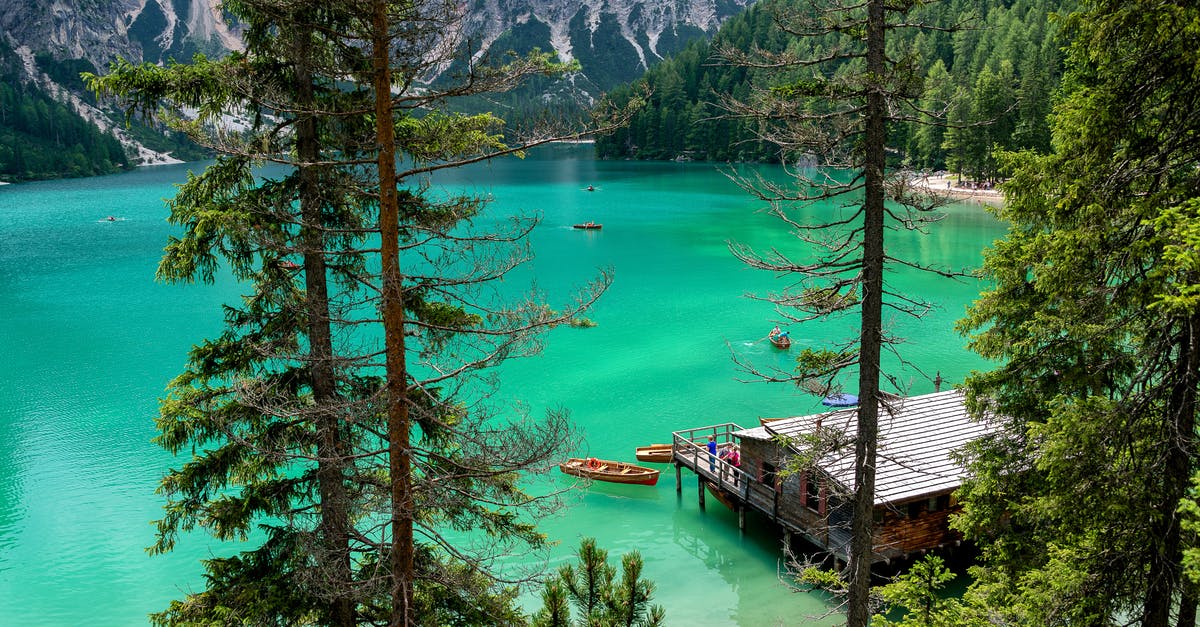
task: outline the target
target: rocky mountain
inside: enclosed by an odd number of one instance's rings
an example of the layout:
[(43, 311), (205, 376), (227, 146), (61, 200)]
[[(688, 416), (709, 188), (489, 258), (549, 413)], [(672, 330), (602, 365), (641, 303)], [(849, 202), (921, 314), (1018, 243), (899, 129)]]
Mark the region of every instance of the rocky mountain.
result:
[(683, 49), (688, 41), (713, 34), (725, 19), (744, 10), (753, 0), (473, 0), (462, 25), (468, 39), (478, 42), (478, 54), (497, 49), (512, 49), (522, 52), (533, 47), (555, 51), (562, 61), (578, 60), (582, 66), (582, 83), (601, 91), (635, 78), (655, 63)]
[[(563, 60), (577, 59), (584, 63), (584, 74), (605, 88), (612, 85), (606, 80), (619, 76), (626, 81), (658, 61), (681, 49), (688, 40), (714, 32), (723, 20), (743, 10), (752, 0), (468, 0), (459, 34), (470, 40), (475, 54), (484, 54), (497, 45), (535, 46), (556, 51)], [(0, 34), (14, 49), (25, 45), (34, 52), (47, 51), (58, 59), (86, 59), (101, 69), (117, 56), (139, 61), (160, 62), (170, 57), (184, 60), (196, 51), (214, 53), (239, 47), (238, 34), (222, 18), (219, 0), (0, 0)], [(591, 69), (585, 60), (598, 61)], [(620, 72), (599, 66), (621, 67)]]
[[(723, 20), (743, 10), (752, 0), (465, 0), (460, 33), (475, 55), (507, 50), (525, 52), (535, 47), (556, 52), (562, 60), (579, 60), (583, 70), (569, 82), (574, 86), (564, 97), (585, 104), (614, 85), (632, 80), (655, 63), (682, 49), (688, 41), (714, 33)], [(0, 0), (0, 52), (19, 58), (12, 65), (23, 69), (23, 82), (76, 109), (83, 116), (105, 127), (104, 116), (80, 97), (78, 86), (64, 83), (47, 65), (104, 69), (115, 58), (161, 63), (171, 58), (186, 60), (199, 51), (216, 57), (241, 45), (236, 27), (227, 25), (218, 0)], [(142, 162), (162, 158), (139, 146)], [(137, 143), (127, 136), (121, 140), (128, 145)]]

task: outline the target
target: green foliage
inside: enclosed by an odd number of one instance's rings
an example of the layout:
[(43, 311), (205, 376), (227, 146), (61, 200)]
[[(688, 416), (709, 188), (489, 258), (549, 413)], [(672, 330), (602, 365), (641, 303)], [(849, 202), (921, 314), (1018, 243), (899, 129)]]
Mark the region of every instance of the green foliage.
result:
[[(52, 99), (35, 86), (22, 81), (19, 65), (20, 61), (5, 43), (0, 42), (0, 181), (18, 181), (109, 174), (128, 169), (131, 165), (121, 145), (111, 133), (103, 132), (93, 124), (80, 117), (69, 107)], [(47, 69), (59, 75), (81, 67), (78, 63), (53, 64), (48, 57), (41, 56), (38, 61)]]
[(974, 590), (1013, 621), (1038, 625), (1105, 624), (1115, 615), (1128, 615), (1147, 625), (1167, 624), (1177, 607), (1195, 611), (1194, 588), (1181, 584), (1188, 554), (1194, 555), (1196, 535), (1180, 528), (1178, 511), (1195, 511), (1186, 490), (1197, 469), (1196, 401), (1200, 380), (1198, 274), (1195, 255), (1199, 148), (1178, 138), (1200, 134), (1200, 104), (1192, 97), (1200, 29), (1200, 10), (1191, 4), (1091, 1), (1062, 24), (1071, 40), (1065, 79), (1053, 116), (1053, 153), (1013, 152), (997, 155), (1011, 175), (1006, 206), (998, 212), (1011, 231), (986, 254), (985, 271), (996, 285), (979, 299), (959, 327), (971, 334), (970, 347), (999, 365), (968, 380), (972, 407), (1000, 427), (998, 434), (975, 443), (966, 453), (973, 474), (959, 494), (966, 510), (955, 524), (984, 550)]
[[(649, 627), (665, 624), (665, 610), (660, 606), (650, 605), (655, 584), (641, 578), (643, 561), (636, 551), (622, 555), (621, 576), (617, 578), (617, 570), (607, 563), (607, 551), (597, 547), (594, 538), (583, 538), (577, 553), (578, 565), (564, 565), (553, 578), (547, 580), (542, 594), (543, 606), (533, 617), (532, 624), (536, 627)], [(578, 621), (571, 620), (572, 606), (578, 615)]]
[(806, 347), (799, 352), (795, 358), (797, 378), (797, 384), (803, 386), (807, 381), (824, 379), (844, 368), (849, 364), (854, 363), (855, 354), (827, 349), (814, 349)]
[(802, 292), (799, 299), (799, 305), (803, 310), (822, 315), (830, 314), (854, 307), (861, 301), (857, 291), (852, 289), (845, 292), (835, 288), (806, 288)]
[[(129, 115), (153, 116), (223, 151), (215, 163), (183, 184), (170, 203), (170, 221), (180, 229), (169, 241), (157, 277), (168, 282), (210, 281), (228, 271), (246, 290), (240, 303), (225, 305), (223, 333), (197, 344), (161, 404), (156, 443), (183, 459), (159, 483), (165, 503), (152, 553), (172, 550), (180, 535), (201, 528), (217, 539), (246, 542), (236, 556), (206, 561), (207, 586), (173, 603), (154, 619), (165, 624), (352, 624), (393, 622), (399, 612), (423, 625), (521, 624), (515, 588), (498, 583), (493, 552), (543, 549), (546, 540), (532, 523), (557, 497), (525, 494), (522, 471), (542, 469), (575, 446), (575, 435), (562, 413), (551, 412), (542, 420), (496, 415), (488, 400), (493, 381), (485, 370), (508, 357), (538, 350), (537, 333), (580, 314), (608, 284), (601, 277), (558, 315), (532, 295), (513, 304), (489, 285), (528, 259), (522, 242), (535, 221), (518, 217), (490, 232), (472, 224), (487, 200), (468, 196), (437, 197), (421, 183), (428, 172), (509, 152), (496, 130), (503, 122), (490, 114), (462, 115), (437, 111), (447, 93), (404, 85), (379, 97), (379, 102), (403, 101), (381, 134), (376, 124), (368, 45), (377, 31), (361, 31), (355, 3), (277, 3), (267, 0), (227, 0), (222, 6), (242, 22), (247, 50), (215, 62), (197, 55), (191, 64), (114, 64), (108, 76), (87, 78), (90, 88), (119, 99)], [(550, 76), (564, 69), (537, 51), (476, 73), (478, 83), (443, 87), (455, 93), (501, 88), (528, 76)], [(435, 36), (440, 14), (414, 16), (404, 3), (387, 3), (392, 34)], [(397, 175), (395, 205), (385, 212), (378, 161), (393, 130), (396, 162), (408, 168)], [(404, 270), (383, 280), (380, 236), (387, 228), (390, 259)], [(222, 127), (227, 114), (253, 111), (246, 127)], [(429, 63), (419, 45), (399, 63)], [(200, 112), (197, 120), (174, 119), (169, 112), (187, 108)], [(475, 543), (457, 547), (450, 533), (467, 533)], [(405, 514), (381, 522), (380, 511)], [(265, 161), (281, 166), (264, 174)]]
[[(930, 170), (952, 167), (982, 181), (997, 176), (997, 165), (989, 156), (994, 149), (1049, 149), (1048, 113), (1052, 91), (1061, 78), (1056, 24), (1048, 16), (1057, 10), (1069, 11), (1075, 1), (1017, 2), (955, 0), (950, 2), (914, 3), (906, 22), (936, 26), (944, 30), (897, 29), (889, 31), (887, 48), (893, 59), (910, 58), (919, 71), (913, 78), (924, 83), (919, 120), (897, 124), (889, 131), (890, 145), (909, 167)], [(759, 140), (761, 124), (726, 115), (717, 105), (721, 96), (730, 95), (745, 102), (756, 85), (786, 99), (837, 98), (848, 95), (849, 86), (840, 80), (854, 64), (852, 60), (818, 78), (801, 70), (780, 75), (771, 68), (742, 68), (712, 57), (723, 43), (745, 52), (757, 48), (798, 58), (819, 58), (843, 49), (859, 34), (845, 29), (805, 41), (791, 41), (771, 18), (773, 10), (804, 11), (809, 4), (790, 0), (767, 0), (728, 20), (710, 42), (696, 41), (670, 59), (650, 69), (634, 86), (645, 86), (653, 94), (648, 105), (625, 130), (597, 139), (597, 154), (603, 158), (688, 159), (715, 161), (774, 161), (792, 157)], [(934, 115), (948, 111), (955, 128), (927, 125)], [(617, 103), (642, 91), (631, 86), (611, 91)], [(829, 105), (814, 104), (814, 113)]]
[[(876, 592), (888, 608), (887, 612), (873, 617), (872, 624), (881, 627), (990, 627), (997, 624), (990, 613), (974, 602), (974, 597), (956, 598), (948, 595), (944, 589), (946, 585), (955, 579), (956, 575), (946, 567), (943, 560), (935, 555), (929, 555), (914, 564), (893, 582), (876, 588)], [(903, 616), (897, 620), (888, 617), (900, 612)]]

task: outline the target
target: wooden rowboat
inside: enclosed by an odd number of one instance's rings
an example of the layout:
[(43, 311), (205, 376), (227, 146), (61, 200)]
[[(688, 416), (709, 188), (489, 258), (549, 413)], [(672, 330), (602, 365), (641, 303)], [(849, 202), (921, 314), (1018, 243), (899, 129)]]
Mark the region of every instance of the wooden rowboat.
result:
[(792, 343), (788, 336), (778, 335), (773, 335), (769, 337), (771, 344), (780, 349), (788, 349)]
[(577, 229), (592, 230), (597, 230), (602, 228), (602, 225), (591, 221), (587, 222), (573, 225), (573, 228)]
[(709, 494), (715, 498), (729, 509), (736, 512), (739, 508), (731, 496), (707, 481), (704, 481), (705, 485)]
[(660, 470), (647, 468), (624, 462), (591, 458), (571, 458), (560, 464), (560, 470), (567, 474), (602, 481), (627, 484), (648, 485), (655, 485), (659, 479)]
[(651, 444), (653, 445), (638, 447), (636, 449), (636, 459), (642, 462), (661, 463), (668, 463), (672, 461), (672, 444)]

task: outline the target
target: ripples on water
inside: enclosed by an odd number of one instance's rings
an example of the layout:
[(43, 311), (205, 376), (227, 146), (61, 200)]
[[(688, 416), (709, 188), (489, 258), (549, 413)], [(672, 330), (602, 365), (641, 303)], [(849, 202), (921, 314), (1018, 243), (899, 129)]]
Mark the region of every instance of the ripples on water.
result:
[[(185, 538), (173, 554), (146, 557), (163, 501), (153, 492), (164, 469), (181, 464), (151, 443), (158, 400), (170, 378), (181, 370), (191, 345), (220, 331), (220, 302), (235, 300), (239, 291), (226, 278), (214, 286), (163, 286), (152, 281), (169, 228), (163, 203), (190, 166), (146, 169), (126, 176), (0, 187), (0, 490), (0, 613), (7, 625), (135, 625), (202, 580), (199, 560), (226, 550), (201, 535)], [(776, 278), (744, 268), (729, 255), (725, 240), (793, 247), (786, 230), (757, 213), (754, 203), (710, 167), (699, 164), (596, 163), (578, 148), (453, 174), (440, 184), (493, 194), (495, 212), (538, 211), (545, 217), (531, 240), (537, 256), (529, 272), (559, 302), (603, 267), (615, 270), (615, 283), (589, 317), (599, 323), (595, 329), (555, 329), (542, 356), (505, 365), (501, 396), (524, 400), (535, 412), (565, 406), (584, 431), (589, 455), (632, 460), (634, 446), (669, 440), (671, 431), (729, 421), (754, 427), (758, 416), (809, 413), (820, 406), (791, 387), (738, 383), (729, 352), (769, 366), (788, 368), (795, 352), (778, 351), (759, 339), (779, 320), (768, 305), (743, 296), (783, 288)], [(570, 560), (581, 536), (594, 536), (615, 560), (623, 551), (640, 550), (671, 625), (807, 625), (826, 608), (822, 597), (789, 592), (777, 579), (778, 535), (768, 523), (751, 515), (748, 533), (738, 534), (736, 517), (711, 497), (704, 512), (697, 505), (695, 477), (685, 472), (680, 495), (670, 465), (651, 489), (597, 484), (573, 495), (567, 508), (540, 526), (558, 545), (547, 555), (513, 565), (556, 566)], [(953, 382), (978, 363), (949, 329), (978, 288), (900, 276), (897, 288), (941, 302), (945, 309), (910, 329), (910, 356)], [(938, 240), (896, 245), (959, 267), (977, 262), (979, 250), (1002, 232), (976, 208), (965, 208), (934, 230), (946, 229)], [(818, 347), (845, 338), (854, 325), (842, 321), (791, 329), (797, 345)], [(604, 225), (601, 231), (578, 231), (570, 225), (591, 219)]]

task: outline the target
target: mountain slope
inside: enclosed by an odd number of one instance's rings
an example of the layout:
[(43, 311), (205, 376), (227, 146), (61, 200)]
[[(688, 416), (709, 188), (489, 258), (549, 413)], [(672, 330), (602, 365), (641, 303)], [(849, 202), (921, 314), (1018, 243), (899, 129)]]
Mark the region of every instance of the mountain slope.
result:
[[(73, 77), (81, 70), (102, 72), (117, 57), (136, 62), (162, 63), (171, 59), (186, 61), (198, 52), (216, 57), (241, 47), (238, 30), (224, 22), (219, 0), (0, 0), (0, 41), (9, 56), (9, 80), (20, 85), (19, 92), (36, 91), (120, 139), (134, 163), (169, 162), (168, 146), (142, 131), (137, 140), (122, 129), (123, 118), (101, 111)], [(535, 115), (538, 109), (589, 106), (601, 92), (639, 77), (648, 67), (715, 31), (723, 20), (743, 10), (752, 0), (465, 0), (461, 5), (466, 11), (455, 35), (464, 41), (463, 49), (475, 58), (507, 51), (553, 50), (562, 61), (579, 61), (583, 71), (555, 85), (545, 81), (498, 102), (504, 117)], [(74, 175), (67, 171), (28, 173), (35, 177)], [(145, 146), (146, 140), (160, 144), (157, 150)], [(9, 166), (0, 153), (0, 172)], [(442, 70), (453, 73), (455, 65)]]

